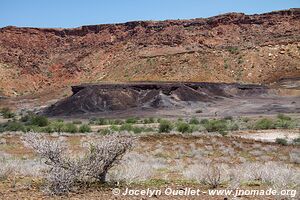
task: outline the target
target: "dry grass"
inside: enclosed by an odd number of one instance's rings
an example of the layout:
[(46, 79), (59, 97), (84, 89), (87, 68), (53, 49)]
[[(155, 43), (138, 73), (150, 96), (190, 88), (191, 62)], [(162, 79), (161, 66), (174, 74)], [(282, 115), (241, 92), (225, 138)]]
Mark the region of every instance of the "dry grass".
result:
[[(175, 183), (176, 181), (189, 179), (192, 183), (195, 177), (200, 187), (223, 187), (234, 188), (242, 186), (248, 188), (258, 181), (262, 185), (267, 187), (269, 186), (280, 188), (287, 184), (291, 187), (298, 187), (297, 176), (299, 166), (289, 159), (289, 155), (292, 150), (297, 148), (290, 146), (281, 146), (274, 143), (254, 141), (237, 137), (225, 137), (200, 135), (196, 136), (176, 135), (141, 135), (132, 152), (126, 155), (120, 160), (118, 165), (110, 169), (106, 180), (110, 182), (129, 185), (134, 184), (142, 184), (150, 180), (155, 179), (164, 180), (170, 183)], [(15, 167), (16, 174), (10, 173), (10, 171), (3, 173), (9, 182), (13, 180), (8, 177), (15, 177), (19, 184), (24, 184), (17, 178), (20, 176), (31, 177), (35, 176), (42, 177), (38, 174), (26, 174), (26, 171), (30, 172), (31, 167), (38, 168), (39, 161), (35, 158), (30, 150), (24, 146), (18, 136), (8, 136), (1, 136), (6, 140), (5, 144), (0, 145), (0, 151), (4, 152), (3, 157), (7, 156), (6, 160), (13, 160), (14, 166), (22, 166), (23, 172)], [(83, 153), (88, 141), (103, 137), (102, 136), (90, 135), (88, 138), (81, 135), (66, 135), (62, 136), (48, 137), (54, 141), (61, 141), (67, 143), (71, 154)], [(64, 173), (57, 171), (57, 178), (62, 179)], [(252, 151), (257, 151), (260, 155), (251, 153)], [(35, 189), (40, 190), (40, 185)], [(42, 166), (40, 172), (44, 172)], [(245, 173), (248, 176), (240, 176)], [(3, 172), (8, 171), (3, 168)], [(88, 191), (81, 191), (85, 193)]]

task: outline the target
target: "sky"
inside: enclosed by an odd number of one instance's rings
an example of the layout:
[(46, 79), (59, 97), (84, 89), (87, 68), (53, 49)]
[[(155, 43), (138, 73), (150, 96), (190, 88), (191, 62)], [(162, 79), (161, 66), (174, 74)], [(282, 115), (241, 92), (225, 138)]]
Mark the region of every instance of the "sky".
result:
[(70, 28), (85, 25), (116, 23), (141, 20), (155, 20), (178, 19), (188, 19), (213, 16), (230, 12), (242, 12), (248, 14), (256, 14), (278, 10), (300, 7), (300, 0), (0, 0), (0, 27), (9, 26), (53, 28)]

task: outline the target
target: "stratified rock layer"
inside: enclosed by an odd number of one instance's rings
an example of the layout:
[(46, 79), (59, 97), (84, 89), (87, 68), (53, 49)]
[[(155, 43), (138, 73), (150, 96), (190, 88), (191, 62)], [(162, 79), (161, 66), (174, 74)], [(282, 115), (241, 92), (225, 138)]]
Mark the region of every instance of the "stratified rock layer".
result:
[(256, 15), (247, 15), (240, 13), (231, 13), (204, 19), (155, 21), (139, 21), (120, 24), (112, 24), (85, 26), (72, 29), (49, 29), (6, 27), (0, 29), (0, 93), (7, 96), (14, 96), (46, 91), (83, 83), (143, 81), (173, 81), (216, 82), (269, 83), (283, 78), (300, 77), (300, 9), (292, 9)]

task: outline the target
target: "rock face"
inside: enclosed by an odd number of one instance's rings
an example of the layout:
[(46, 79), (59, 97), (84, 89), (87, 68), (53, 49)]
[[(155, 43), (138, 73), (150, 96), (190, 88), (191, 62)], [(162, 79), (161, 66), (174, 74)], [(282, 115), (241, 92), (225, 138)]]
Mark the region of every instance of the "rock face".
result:
[(254, 85), (227, 84), (219, 83), (190, 83), (185, 82), (181, 83), (175, 82), (156, 82), (150, 82), (146, 83), (109, 84), (91, 85), (81, 85), (72, 87), (73, 95), (65, 99), (60, 101), (46, 109), (43, 113), (49, 116), (67, 116), (81, 114), (91, 114), (115, 111), (125, 111), (134, 108), (139, 110), (149, 108), (154, 109), (158, 108), (163, 109), (181, 108), (188, 107), (190, 103), (209, 102), (213, 102), (225, 98), (247, 97), (254, 96), (258, 96), (267, 92), (267, 88), (262, 86)]
[(140, 21), (121, 24), (113, 24), (86, 26), (72, 29), (47, 29), (7, 27), (0, 29), (0, 92), (7, 96), (14, 96), (61, 87), (89, 82), (97, 83), (102, 81), (111, 82), (144, 81), (178, 81), (266, 83), (272, 82), (281, 78), (300, 77), (300, 8), (257, 15), (247, 15), (240, 13), (231, 13), (205, 19), (154, 21)]

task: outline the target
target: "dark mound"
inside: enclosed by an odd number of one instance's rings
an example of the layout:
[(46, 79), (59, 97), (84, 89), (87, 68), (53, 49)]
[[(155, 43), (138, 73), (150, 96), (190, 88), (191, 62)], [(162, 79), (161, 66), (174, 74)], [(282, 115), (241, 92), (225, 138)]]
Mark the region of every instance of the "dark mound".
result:
[(43, 113), (49, 116), (68, 116), (82, 114), (91, 114), (116, 111), (122, 111), (133, 108), (142, 109), (160, 109), (183, 108), (193, 102), (212, 102), (227, 98), (233, 98), (257, 95), (266, 93), (267, 88), (263, 86), (255, 85), (228, 84), (222, 83), (196, 83), (186, 82), (182, 83), (174, 82), (142, 82), (140, 83), (110, 84), (103, 84), (93, 85), (87, 84), (72, 87), (73, 95), (64, 99), (45, 109)]

